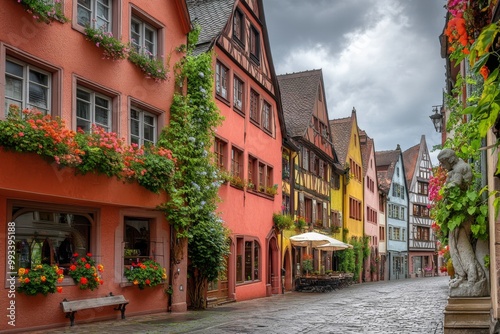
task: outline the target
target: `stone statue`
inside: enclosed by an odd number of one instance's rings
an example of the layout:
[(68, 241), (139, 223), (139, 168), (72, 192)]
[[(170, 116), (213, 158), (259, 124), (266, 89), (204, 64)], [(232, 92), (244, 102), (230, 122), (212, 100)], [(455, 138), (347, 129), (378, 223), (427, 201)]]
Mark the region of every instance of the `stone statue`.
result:
[[(480, 297), (489, 295), (489, 286), (485, 270), (480, 263), (476, 255), (484, 251), (478, 252), (478, 248), (488, 247), (486, 242), (478, 241), (473, 245), (472, 240), (471, 226), (475, 217), (468, 217), (460, 226), (449, 232), (449, 249), (455, 272), (456, 278), (450, 280), (450, 297)], [(444, 149), (438, 154), (438, 159), (442, 167), (448, 171), (446, 183), (446, 187), (458, 187), (465, 191), (469, 186), (472, 180), (472, 170), (469, 164), (458, 158), (453, 150), (449, 149)]]

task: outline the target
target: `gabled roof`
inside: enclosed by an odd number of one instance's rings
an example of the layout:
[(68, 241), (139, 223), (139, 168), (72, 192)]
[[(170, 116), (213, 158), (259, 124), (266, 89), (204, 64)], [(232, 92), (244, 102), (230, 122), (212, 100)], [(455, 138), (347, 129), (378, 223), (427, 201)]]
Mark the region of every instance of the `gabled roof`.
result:
[(407, 183), (410, 184), (413, 178), (417, 163), (421, 144), (417, 144), (403, 152), (403, 160), (405, 168), (406, 174)]
[(300, 137), (304, 136), (311, 121), (314, 110), (314, 106), (318, 95), (318, 90), (322, 81), (322, 70), (310, 70), (308, 71), (279, 75), (277, 77), (280, 90), (286, 128), (291, 137)]
[(374, 150), (374, 142), (372, 138), (368, 137), (368, 136), (364, 130), (362, 130), (358, 129), (359, 132), (360, 144), (362, 160), (363, 170), (363, 177), (365, 177), (367, 173), (369, 160), (371, 151)]
[(381, 151), (375, 152), (376, 163), (377, 169), (377, 175), (379, 182), (379, 188), (386, 194), (388, 194), (391, 185), (395, 167), (401, 153), (399, 143), (396, 150)]
[(345, 118), (335, 119), (329, 121), (330, 128), (332, 132), (332, 137), (335, 149), (338, 155), (338, 158), (341, 165), (345, 166), (347, 156), (349, 147), (349, 143), (351, 138), (352, 125), (353, 117), (347, 117)]
[(214, 44), (222, 32), (232, 14), (236, 0), (186, 0), (191, 20), (194, 25), (199, 24), (201, 28), (197, 46), (194, 53), (197, 54), (208, 51)]

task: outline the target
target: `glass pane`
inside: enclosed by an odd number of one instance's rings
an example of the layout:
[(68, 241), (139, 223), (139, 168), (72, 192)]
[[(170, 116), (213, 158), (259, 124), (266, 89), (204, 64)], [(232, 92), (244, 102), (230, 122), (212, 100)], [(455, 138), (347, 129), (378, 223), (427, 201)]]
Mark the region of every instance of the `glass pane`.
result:
[(7, 76), (6, 79), (6, 88), (5, 92), (6, 96), (17, 100), (22, 100), (23, 91), (23, 87), (22, 80)]
[(155, 55), (154, 44), (147, 41), (145, 43), (145, 50), (147, 50), (146, 54), (150, 56), (154, 56)]
[(147, 114), (144, 114), (144, 122), (147, 126), (148, 125), (154, 126), (155, 124), (155, 117), (151, 115)]
[(140, 142), (138, 137), (136, 136), (131, 135), (131, 143), (135, 144), (140, 145)]
[(30, 104), (43, 109), (47, 109), (48, 107), (48, 89), (38, 85), (31, 83), (29, 85), (29, 104)]
[(80, 25), (85, 26), (90, 25), (90, 21), (91, 14), (90, 10), (84, 8), (80, 6), (78, 6), (77, 11), (77, 23)]
[(87, 9), (91, 9), (91, 0), (78, 0), (78, 4), (83, 6), (87, 8)]
[(90, 121), (90, 104), (83, 101), (77, 100), (77, 116), (78, 118), (82, 118)]
[(131, 120), (131, 130), (130, 130), (132, 135), (139, 136), (140, 134), (140, 130), (139, 122), (136, 120)]
[(6, 73), (8, 73), (19, 77), (23, 77), (23, 66), (20, 65), (9, 61), (6, 61)]
[(109, 114), (108, 110), (97, 106), (95, 108), (95, 123), (102, 126), (107, 127), (110, 125), (109, 120)]
[(109, 105), (109, 100), (96, 96), (95, 98), (95, 102), (96, 106), (102, 107), (106, 109), (108, 109)]
[(91, 94), (85, 91), (78, 89), (77, 92), (77, 98), (86, 101), (90, 102), (90, 98)]
[(46, 86), (48, 86), (48, 75), (38, 72), (31, 70), (30, 69), (29, 78), (31, 82), (33, 82)]
[(139, 112), (137, 110), (133, 109), (131, 109), (131, 119), (139, 120)]
[(21, 102), (13, 100), (6, 98), (5, 103), (5, 116), (7, 116), (9, 111), (9, 106), (11, 105), (15, 105), (19, 107), (21, 110), (22, 106)]
[(89, 133), (90, 131), (90, 125), (91, 123), (87, 121), (77, 118), (77, 129), (80, 129), (84, 131), (85, 132)]
[(95, 23), (96, 28), (99, 28), (105, 31), (110, 31), (109, 25), (107, 20), (103, 20), (102, 18), (98, 17), (96, 19), (96, 25)]
[(154, 134), (154, 127), (148, 126), (144, 126), (144, 140), (147, 140), (151, 142), (154, 142), (155, 137)]

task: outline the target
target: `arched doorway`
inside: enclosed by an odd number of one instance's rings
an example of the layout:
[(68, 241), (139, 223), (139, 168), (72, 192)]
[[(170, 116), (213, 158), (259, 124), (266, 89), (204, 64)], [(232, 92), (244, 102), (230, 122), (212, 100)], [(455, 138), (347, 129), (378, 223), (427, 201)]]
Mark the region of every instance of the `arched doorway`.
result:
[(280, 269), (281, 271), (279, 260), (279, 249), (276, 236), (273, 230), (268, 238), (268, 257), (267, 261), (268, 265), (266, 278), (267, 295), (276, 294), (280, 293), (280, 287), (281, 283), (280, 276)]

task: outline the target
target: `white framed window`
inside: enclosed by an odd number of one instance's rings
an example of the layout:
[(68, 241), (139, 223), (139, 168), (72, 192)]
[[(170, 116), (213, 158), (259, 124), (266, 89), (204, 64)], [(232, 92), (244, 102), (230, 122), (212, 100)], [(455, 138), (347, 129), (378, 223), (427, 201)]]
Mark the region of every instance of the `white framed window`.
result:
[(76, 111), (77, 129), (81, 129), (85, 132), (90, 132), (92, 123), (102, 128), (106, 131), (110, 133), (112, 124), (112, 100), (111, 98), (86, 88), (79, 86), (77, 87), (76, 102)]
[(91, 26), (95, 28), (99, 28), (107, 31), (111, 31), (112, 27), (112, 20), (111, 22), (112, 14), (112, 0), (78, 0), (77, 5), (77, 23), (82, 26)]
[(228, 80), (229, 72), (228, 68), (223, 65), (219, 62), (216, 62), (216, 94), (227, 100), (228, 98)]
[(131, 107), (130, 116), (130, 142), (139, 145), (139, 146), (151, 144), (155, 144), (157, 139), (157, 125), (158, 123), (157, 116), (151, 113), (142, 110), (136, 107)]
[(10, 104), (16, 105), (22, 109), (28, 108), (31, 109), (35, 108), (45, 114), (49, 114), (51, 106), (50, 104), (51, 98), (51, 74), (28, 64), (11, 58), (7, 58), (5, 72), (5, 114), (7, 115)]
[(133, 16), (131, 20), (130, 37), (131, 45), (137, 52), (145, 54), (152, 58), (157, 56), (158, 45), (158, 41), (157, 36), (158, 36), (157, 29), (135, 16)]
[(234, 102), (234, 107), (240, 111), (243, 111), (243, 99), (244, 85), (243, 83), (238, 77), (234, 76), (233, 84), (234, 88), (233, 98)]

